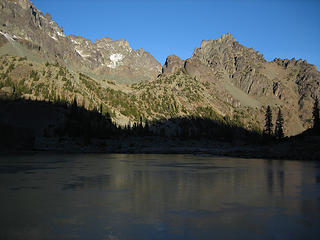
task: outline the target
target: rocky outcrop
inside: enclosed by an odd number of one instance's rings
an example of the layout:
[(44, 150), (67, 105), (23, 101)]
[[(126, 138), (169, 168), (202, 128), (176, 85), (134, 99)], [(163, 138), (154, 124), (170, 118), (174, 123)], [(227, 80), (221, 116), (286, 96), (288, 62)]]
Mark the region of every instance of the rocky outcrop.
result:
[(169, 55), (171, 56), (168, 56), (164, 65), (163, 64), (162, 73), (165, 74), (170, 74), (175, 72), (179, 69), (183, 68), (185, 62), (178, 57), (179, 56), (173, 55)]
[(216, 40), (203, 41), (200, 48), (196, 48), (189, 62), (197, 62), (199, 61), (204, 65), (210, 68), (213, 72), (215, 77), (221, 79), (230, 79), (232, 83), (249, 94), (253, 95), (262, 94), (262, 89), (266, 86), (261, 86), (261, 84), (255, 84), (258, 82), (254, 82), (254, 79), (262, 79), (257, 70), (260, 69), (265, 61), (262, 54), (239, 44), (232, 35), (229, 33)]
[(297, 60), (294, 58), (290, 60), (288, 59), (281, 59), (277, 58), (272, 61), (286, 70), (285, 71), (289, 72), (290, 76), (294, 80), (298, 87), (299, 95), (304, 96), (309, 96), (313, 98), (320, 97), (320, 73), (315, 65), (308, 64), (306, 60), (300, 60), (302, 59)]

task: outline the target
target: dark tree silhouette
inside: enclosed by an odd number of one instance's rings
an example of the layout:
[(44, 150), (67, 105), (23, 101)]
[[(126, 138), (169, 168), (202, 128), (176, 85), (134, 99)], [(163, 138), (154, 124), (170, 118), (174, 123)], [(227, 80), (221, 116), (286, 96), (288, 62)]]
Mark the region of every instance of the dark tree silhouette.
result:
[(148, 135), (149, 135), (150, 128), (149, 127), (149, 123), (147, 119), (146, 118), (144, 129), (145, 134)]
[(104, 113), (103, 112), (103, 106), (101, 102), (100, 107), (100, 114)]
[(319, 130), (320, 128), (320, 124), (319, 109), (319, 105), (318, 98), (316, 97), (313, 108), (313, 128)]
[(283, 117), (281, 111), (281, 109), (279, 109), (276, 122), (275, 131), (275, 137), (280, 140), (280, 139), (284, 138), (283, 123), (284, 122)]
[(265, 115), (265, 129), (264, 131), (266, 134), (271, 136), (273, 134), (272, 127), (273, 129), (272, 116), (272, 112), (270, 106), (268, 105)]
[(71, 105), (73, 109), (74, 107), (76, 109), (78, 107), (77, 102), (77, 100), (75, 96), (74, 99)]

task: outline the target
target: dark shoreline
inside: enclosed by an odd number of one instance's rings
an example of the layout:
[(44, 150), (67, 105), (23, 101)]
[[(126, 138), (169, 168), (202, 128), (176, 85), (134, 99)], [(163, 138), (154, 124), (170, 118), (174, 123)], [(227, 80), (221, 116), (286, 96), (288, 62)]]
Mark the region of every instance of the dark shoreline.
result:
[(293, 144), (290, 142), (285, 142), (276, 144), (258, 145), (239, 143), (241, 144), (236, 144), (220, 142), (183, 141), (173, 142), (168, 141), (164, 142), (164, 139), (157, 143), (145, 141), (138, 141), (132, 142), (133, 138), (120, 144), (119, 141), (107, 141), (101, 146), (95, 144), (86, 146), (73, 143), (75, 142), (68, 142), (60, 146), (55, 144), (48, 146), (37, 146), (32, 149), (26, 149), (22, 150), (12, 149), (9, 150), (5, 149), (0, 149), (0, 155), (15, 154), (51, 153), (72, 154), (155, 154), (183, 154), (204, 155), (222, 157), (229, 157), (253, 159), (287, 160), (296, 160), (311, 161), (320, 160), (320, 147), (315, 146), (311, 146), (311, 149), (308, 149), (305, 144)]

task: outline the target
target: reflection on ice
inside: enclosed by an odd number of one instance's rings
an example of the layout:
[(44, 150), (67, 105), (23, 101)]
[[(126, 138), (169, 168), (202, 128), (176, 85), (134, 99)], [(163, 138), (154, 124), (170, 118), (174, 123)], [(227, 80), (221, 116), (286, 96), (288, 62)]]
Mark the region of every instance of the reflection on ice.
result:
[(320, 232), (320, 172), (319, 163), (313, 162), (257, 160), (205, 157), (185, 155), (72, 155), (37, 154), (25, 156), (0, 156), (0, 192), (1, 200), (0, 213), (1, 239), (188, 239), (317, 239)]

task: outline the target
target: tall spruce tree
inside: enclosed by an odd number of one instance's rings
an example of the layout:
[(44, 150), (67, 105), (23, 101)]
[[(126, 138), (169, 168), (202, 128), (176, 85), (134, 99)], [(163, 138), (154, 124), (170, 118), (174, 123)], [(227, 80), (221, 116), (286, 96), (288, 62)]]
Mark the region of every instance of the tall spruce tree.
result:
[(101, 102), (100, 107), (100, 113), (102, 116), (103, 110), (103, 106)]
[(319, 130), (320, 128), (320, 124), (319, 109), (319, 105), (318, 98), (316, 97), (313, 108), (313, 128)]
[(281, 111), (281, 109), (279, 109), (276, 121), (275, 132), (275, 137), (278, 139), (280, 139), (284, 138), (283, 123), (284, 122), (283, 117)]
[(272, 112), (270, 106), (268, 105), (265, 115), (265, 129), (264, 131), (266, 134), (271, 136), (273, 134), (272, 127), (273, 129), (272, 116)]

